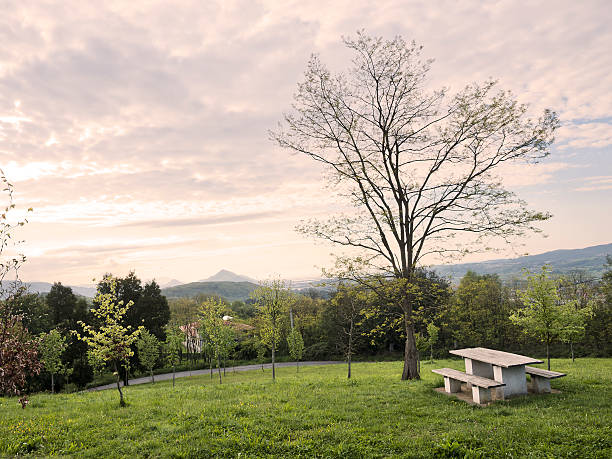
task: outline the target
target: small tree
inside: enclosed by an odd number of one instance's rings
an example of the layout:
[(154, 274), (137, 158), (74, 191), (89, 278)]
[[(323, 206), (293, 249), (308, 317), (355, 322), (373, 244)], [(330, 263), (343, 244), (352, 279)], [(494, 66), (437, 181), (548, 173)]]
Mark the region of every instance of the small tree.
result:
[(347, 377), (350, 380), (352, 373), (352, 356), (354, 352), (355, 342), (356, 337), (359, 336), (359, 319), (361, 315), (361, 310), (367, 297), (367, 293), (362, 289), (355, 287), (352, 288), (345, 285), (339, 285), (338, 290), (332, 301), (337, 313), (337, 318), (340, 323), (341, 333), (341, 342), (347, 361), (348, 370)]
[(261, 365), (262, 372), (264, 372), (264, 368), (265, 358), (267, 348), (266, 347), (260, 339), (256, 341), (255, 346), (257, 353), (257, 360)]
[(251, 296), (255, 301), (261, 322), (261, 328), (259, 332), (262, 342), (271, 350), (272, 370), (272, 376), (275, 381), (275, 352), (281, 338), (280, 327), (281, 320), (284, 314), (292, 300), (292, 295), (289, 289), (282, 280), (278, 279), (272, 281), (262, 282), (260, 286), (252, 292)]
[(592, 317), (596, 308), (595, 291), (595, 279), (582, 271), (574, 271), (561, 279), (559, 287), (561, 291), (560, 294), (566, 305), (564, 321), (565, 326), (560, 337), (562, 341), (570, 345), (570, 352), (573, 363), (575, 361), (574, 344), (584, 336), (588, 319)]
[(44, 333), (40, 335), (39, 340), (38, 347), (40, 355), (40, 359), (43, 364), (45, 369), (51, 374), (51, 392), (54, 393), (54, 378), (56, 374), (69, 374), (72, 370), (65, 367), (62, 362), (62, 355), (67, 348), (66, 338), (55, 328), (48, 333)]
[(569, 343), (572, 362), (575, 362), (575, 357), (573, 344), (583, 337), (585, 332), (587, 320), (593, 315), (593, 303), (591, 302), (580, 308), (577, 301), (571, 301), (562, 304), (562, 315), (561, 319), (563, 327), (560, 333), (560, 340), (566, 343)]
[[(26, 289), (19, 280), (18, 275), (19, 266), (26, 260), (24, 255), (7, 254), (6, 249), (14, 245), (14, 230), (28, 222), (26, 219), (15, 221), (9, 215), (15, 208), (13, 201), (13, 187), (9, 182), (0, 168), (0, 185), (7, 198), (7, 204), (0, 209), (0, 394), (19, 395), (26, 383), (26, 378), (31, 375), (39, 374), (42, 365), (38, 359), (37, 342), (31, 336), (23, 322), (24, 316), (19, 310), (19, 300), (26, 293)], [(23, 408), (27, 402), (24, 397)]]
[(436, 343), (437, 343), (439, 334), (439, 328), (431, 322), (427, 324), (428, 342), (430, 350), (430, 363), (433, 363), (433, 348)]
[(415, 340), (417, 351), (417, 367), (419, 372), (420, 372), (420, 368), (421, 356), (422, 353), (426, 352), (429, 346), (429, 340), (423, 336), (423, 334), (417, 332), (416, 334), (415, 332)]
[(227, 360), (236, 347), (236, 334), (234, 328), (229, 324), (224, 323), (220, 330), (219, 339), (219, 350), (221, 357), (223, 361), (224, 373), (225, 374)]
[(166, 336), (163, 346), (166, 362), (172, 366), (173, 376), (172, 381), (175, 388), (175, 368), (180, 360), (180, 354), (183, 348), (184, 334), (176, 327), (166, 326), (165, 330)]
[(301, 334), (297, 328), (293, 328), (287, 337), (287, 341), (290, 355), (296, 362), (296, 372), (299, 371), (299, 362), (302, 358), (304, 349), (304, 342)]
[(203, 302), (200, 307), (199, 312), (201, 319), (201, 332), (202, 336), (206, 336), (211, 344), (218, 367), (219, 383), (222, 383), (221, 368), (222, 347), (224, 338), (224, 325), (223, 318), (225, 306), (222, 300), (218, 298), (210, 297)]
[(150, 373), (152, 383), (154, 383), (153, 369), (159, 357), (159, 340), (146, 329), (141, 332), (136, 344), (138, 355), (140, 362)]
[(86, 342), (89, 348), (90, 362), (100, 365), (109, 364), (113, 367), (116, 377), (116, 383), (120, 398), (120, 406), (126, 406), (120, 384), (120, 367), (127, 368), (130, 358), (135, 354), (131, 348), (145, 328), (141, 326), (134, 330), (129, 326), (122, 325), (123, 318), (134, 302), (130, 301), (125, 306), (122, 301), (117, 301), (117, 280), (111, 276), (105, 276), (103, 281), (108, 288), (104, 294), (99, 290), (94, 302), (99, 306), (91, 311), (100, 324), (99, 328), (79, 322), (83, 328), (84, 335), (75, 332), (78, 338)]
[(527, 286), (526, 290), (518, 294), (525, 307), (517, 310), (510, 316), (510, 320), (515, 324), (523, 328), (525, 333), (535, 337), (546, 344), (546, 354), (548, 365), (550, 371), (550, 343), (561, 334), (564, 328), (564, 321), (567, 308), (561, 303), (557, 288), (559, 283), (550, 277), (551, 271), (548, 266), (543, 266), (540, 273), (534, 274), (526, 270)]

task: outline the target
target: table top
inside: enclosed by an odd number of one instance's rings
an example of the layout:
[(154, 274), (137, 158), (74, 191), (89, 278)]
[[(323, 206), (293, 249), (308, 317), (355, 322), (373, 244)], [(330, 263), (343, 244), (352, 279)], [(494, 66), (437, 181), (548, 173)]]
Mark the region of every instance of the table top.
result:
[(502, 367), (508, 367), (538, 363), (543, 363), (543, 361), (520, 355), (486, 348), (476, 347), (478, 348), (471, 348), (452, 350), (449, 352), (452, 354)]

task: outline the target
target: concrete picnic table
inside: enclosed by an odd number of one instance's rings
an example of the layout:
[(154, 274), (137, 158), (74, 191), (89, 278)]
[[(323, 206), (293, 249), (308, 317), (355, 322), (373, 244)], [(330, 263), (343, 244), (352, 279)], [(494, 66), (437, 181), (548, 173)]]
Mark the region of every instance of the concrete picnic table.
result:
[(465, 364), (466, 374), (490, 379), (505, 384), (497, 389), (503, 391), (504, 398), (513, 395), (528, 394), (526, 375), (526, 364), (543, 363), (543, 361), (529, 357), (511, 353), (485, 348), (477, 347), (455, 350), (451, 350), (450, 353), (464, 358)]

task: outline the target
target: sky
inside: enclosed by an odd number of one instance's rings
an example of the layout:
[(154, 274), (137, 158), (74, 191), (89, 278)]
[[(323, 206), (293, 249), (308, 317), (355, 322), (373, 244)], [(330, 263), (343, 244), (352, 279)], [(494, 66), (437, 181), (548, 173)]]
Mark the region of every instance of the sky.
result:
[(330, 254), (337, 249), (295, 233), (294, 227), (304, 218), (326, 218), (338, 207), (318, 163), (278, 148), (267, 137), (288, 109), (312, 52), (337, 72), (349, 67), (351, 56), (342, 43), (342, 36), (354, 36), (357, 30), (389, 38), (399, 34), (424, 46), (422, 55), (434, 59), (429, 84), (457, 91), (467, 84), (495, 78), (536, 113), (548, 107), (558, 112), (562, 123), (550, 156), (536, 166), (510, 168), (504, 172), (504, 184), (536, 209), (551, 212), (555, 217), (540, 226), (546, 235), (533, 235), (496, 253), (473, 256), (470, 261), (610, 243), (612, 185), (612, 9), (608, 0), (492, 1), (248, 1), (104, 2), (3, 0), (0, 11), (0, 166), (13, 184), (18, 212), (32, 206), (28, 224), (18, 230), (19, 250), (29, 258), (20, 271), (25, 280), (86, 284), (108, 272), (121, 276), (133, 269), (142, 279), (197, 281), (223, 268), (259, 279), (277, 275), (292, 279), (315, 277), (333, 262)]

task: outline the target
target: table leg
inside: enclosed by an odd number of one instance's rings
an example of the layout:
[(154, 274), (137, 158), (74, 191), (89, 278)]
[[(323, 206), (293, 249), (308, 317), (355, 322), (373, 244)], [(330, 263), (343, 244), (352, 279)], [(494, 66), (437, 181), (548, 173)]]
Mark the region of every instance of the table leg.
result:
[(524, 365), (515, 366), (506, 368), (497, 366), (493, 366), (494, 380), (505, 384), (499, 393), (503, 392), (504, 398), (509, 396), (516, 395), (527, 394), (527, 386), (525, 369)]

